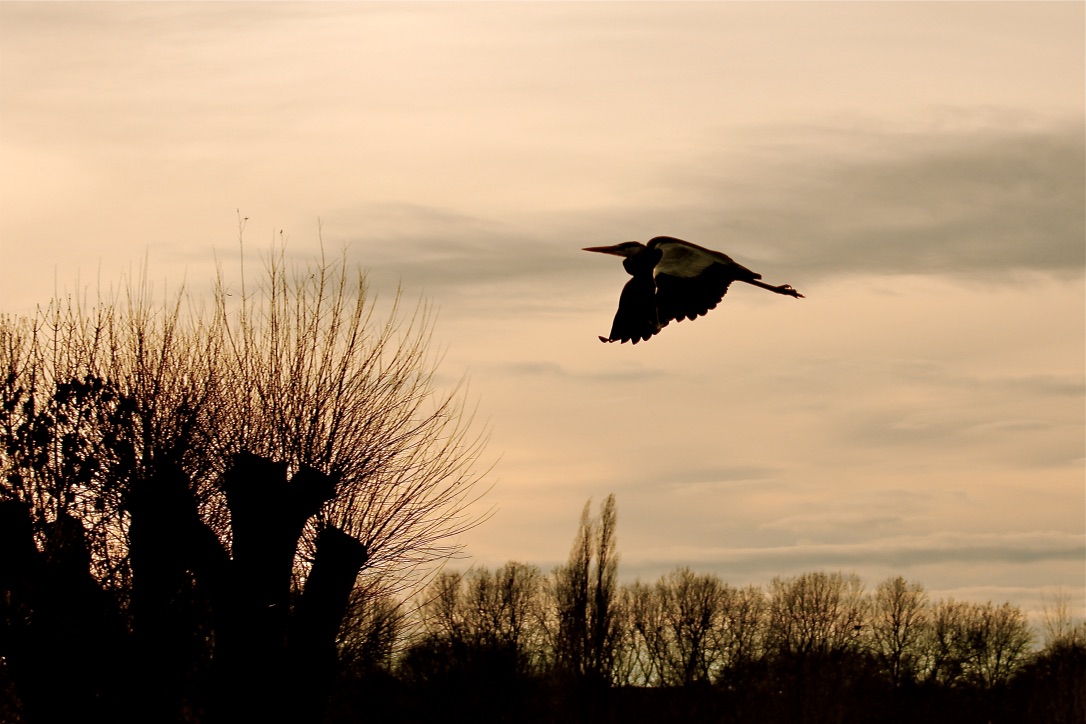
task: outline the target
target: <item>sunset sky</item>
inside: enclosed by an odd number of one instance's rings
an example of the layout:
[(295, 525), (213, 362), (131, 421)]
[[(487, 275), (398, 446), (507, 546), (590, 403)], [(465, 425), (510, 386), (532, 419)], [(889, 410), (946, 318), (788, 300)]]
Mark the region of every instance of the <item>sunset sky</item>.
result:
[[(201, 291), (220, 260), (236, 258), (239, 209), (253, 259), (282, 238), (291, 257), (309, 260), (323, 244), (367, 268), (376, 289), (434, 303), (442, 385), (468, 375), (468, 396), (491, 435), (493, 518), (463, 539), (472, 562), (493, 566), (513, 558), (549, 567), (566, 557), (583, 502), (617, 494), (622, 578), (651, 579), (681, 564), (742, 584), (814, 570), (856, 572), (871, 586), (896, 573), (925, 584), (933, 596), (1040, 606), (1040, 594), (1064, 588), (1082, 612), (1086, 582), (1086, 76), (1086, 4), (977, 2), (90, 3), (0, 3), (0, 312), (26, 314), (61, 290), (115, 283), (146, 260), (152, 280)], [(664, 234), (723, 251), (773, 284), (790, 283), (807, 296), (800, 301), (741, 285), (704, 319), (670, 326), (644, 345), (603, 345), (626, 276), (618, 260), (579, 249)]]

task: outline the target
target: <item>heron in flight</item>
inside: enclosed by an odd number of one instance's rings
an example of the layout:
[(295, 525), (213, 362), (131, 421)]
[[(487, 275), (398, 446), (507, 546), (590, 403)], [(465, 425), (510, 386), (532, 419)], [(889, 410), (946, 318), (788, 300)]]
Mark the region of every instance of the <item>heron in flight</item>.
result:
[(612, 246), (588, 247), (583, 250), (623, 257), (623, 266), (632, 277), (623, 288), (610, 335), (598, 338), (603, 342), (637, 342), (649, 339), (673, 320), (693, 319), (706, 314), (720, 302), (733, 281), (741, 281), (776, 293), (799, 298), (804, 296), (789, 285), (773, 286), (760, 281), (761, 275), (742, 266), (724, 254), (676, 238), (661, 236), (650, 240), (647, 245), (633, 240)]

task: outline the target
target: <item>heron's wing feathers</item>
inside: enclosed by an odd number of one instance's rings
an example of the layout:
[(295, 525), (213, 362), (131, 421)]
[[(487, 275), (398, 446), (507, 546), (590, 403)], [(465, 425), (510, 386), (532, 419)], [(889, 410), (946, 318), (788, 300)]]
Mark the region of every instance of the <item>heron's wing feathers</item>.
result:
[(600, 337), (601, 341), (610, 342), (623, 342), (631, 341), (634, 345), (643, 340), (647, 340), (658, 332), (662, 326), (658, 320), (655, 296), (655, 284), (651, 276), (645, 275), (631, 278), (624, 287), (621, 294), (618, 308), (609, 338)]
[(733, 280), (715, 273), (710, 273), (701, 278), (698, 284), (691, 284), (689, 278), (678, 277), (666, 274), (657, 275), (657, 303), (659, 319), (663, 326), (674, 320), (695, 319), (716, 307), (726, 293), (728, 288)]
[(760, 275), (738, 264), (725, 255), (681, 240), (668, 237), (658, 237), (649, 243), (663, 253), (655, 268), (657, 290), (656, 295), (659, 323), (664, 326), (673, 320), (694, 319), (705, 314), (720, 302), (733, 281), (759, 279)]

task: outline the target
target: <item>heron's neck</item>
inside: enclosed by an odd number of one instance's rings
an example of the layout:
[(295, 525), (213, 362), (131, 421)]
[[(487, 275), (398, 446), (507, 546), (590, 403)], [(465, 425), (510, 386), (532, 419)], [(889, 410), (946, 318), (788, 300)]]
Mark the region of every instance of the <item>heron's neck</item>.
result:
[(624, 268), (630, 275), (635, 277), (644, 276), (652, 276), (655, 267), (662, 257), (662, 253), (654, 249), (647, 248), (623, 259), (623, 264)]

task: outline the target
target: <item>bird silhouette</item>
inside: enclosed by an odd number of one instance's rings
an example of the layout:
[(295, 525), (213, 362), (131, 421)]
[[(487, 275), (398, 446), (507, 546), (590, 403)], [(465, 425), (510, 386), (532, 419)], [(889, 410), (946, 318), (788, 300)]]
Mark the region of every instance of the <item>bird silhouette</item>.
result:
[(726, 255), (676, 238), (661, 236), (650, 239), (647, 245), (633, 240), (612, 246), (588, 247), (583, 250), (623, 257), (623, 266), (632, 277), (623, 288), (611, 331), (608, 337), (599, 336), (601, 342), (637, 342), (650, 339), (673, 320), (694, 319), (704, 315), (721, 301), (733, 281), (741, 281), (776, 293), (799, 298), (804, 296), (789, 285), (773, 286), (760, 281), (761, 275), (742, 266)]

